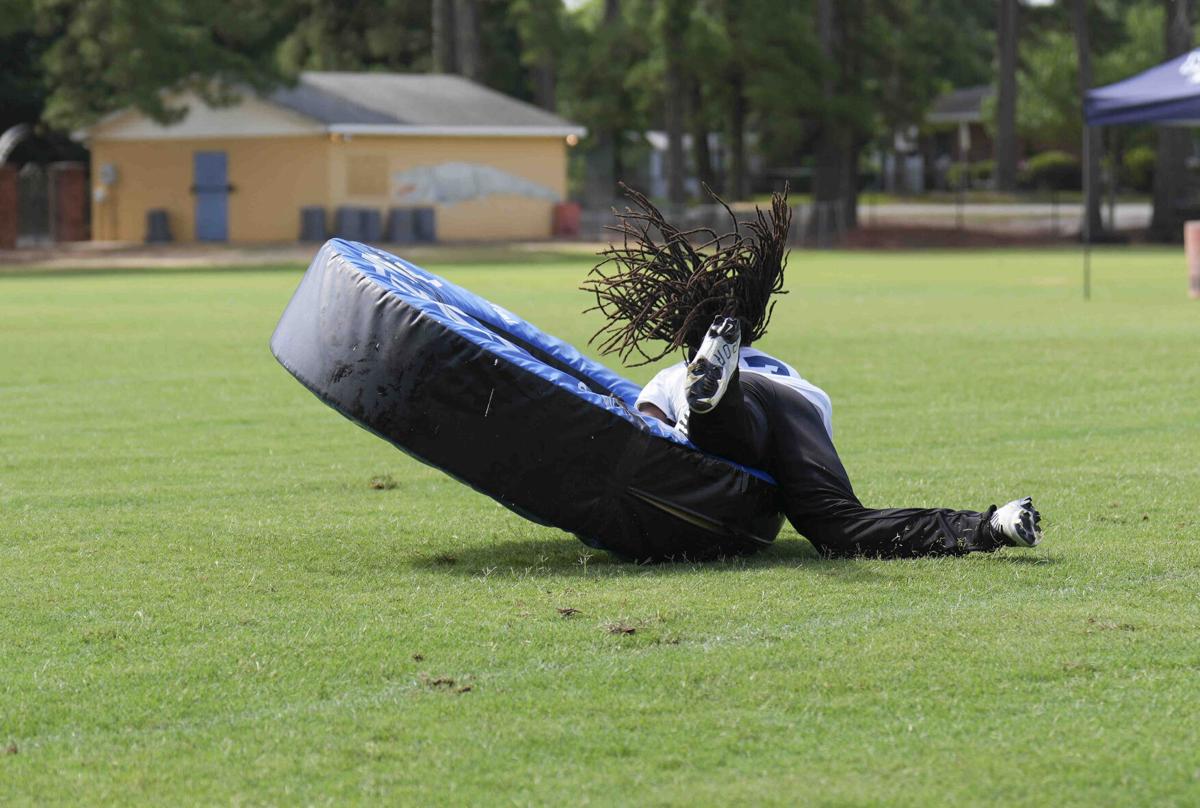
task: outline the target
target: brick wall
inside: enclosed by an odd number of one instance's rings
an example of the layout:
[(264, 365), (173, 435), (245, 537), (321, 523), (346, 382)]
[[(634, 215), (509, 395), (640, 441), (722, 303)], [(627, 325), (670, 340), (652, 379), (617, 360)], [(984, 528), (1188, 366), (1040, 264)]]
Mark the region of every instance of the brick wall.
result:
[(18, 220), (17, 173), (15, 168), (11, 166), (0, 166), (0, 249), (11, 249), (15, 247), (18, 233)]
[(61, 162), (50, 165), (51, 234), (55, 242), (83, 241), (89, 239), (88, 214), (89, 209), (88, 176), (84, 164), (77, 162)]

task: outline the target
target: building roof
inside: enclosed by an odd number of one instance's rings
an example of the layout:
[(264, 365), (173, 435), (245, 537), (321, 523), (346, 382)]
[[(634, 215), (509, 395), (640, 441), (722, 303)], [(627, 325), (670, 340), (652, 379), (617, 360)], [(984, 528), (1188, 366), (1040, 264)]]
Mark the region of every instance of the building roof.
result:
[(303, 116), (326, 124), (330, 132), (352, 134), (508, 134), (583, 135), (585, 130), (564, 118), (456, 75), (334, 72), (308, 72), (301, 74), (295, 86), (277, 90), (266, 99)]
[(980, 85), (975, 87), (959, 88), (944, 94), (935, 100), (925, 119), (930, 123), (937, 124), (977, 123), (983, 121), (983, 105), (994, 93), (993, 87), (989, 85)]
[(172, 99), (190, 110), (182, 121), (163, 126), (132, 108), (115, 112), (88, 128), (75, 133), (76, 139), (172, 139), (206, 137), (261, 137), (308, 134), (521, 137), (561, 137), (586, 135), (586, 129), (550, 112), (455, 75), (330, 72), (302, 72), (294, 85), (277, 89), (263, 97), (244, 89), (240, 103), (214, 109), (189, 92)]

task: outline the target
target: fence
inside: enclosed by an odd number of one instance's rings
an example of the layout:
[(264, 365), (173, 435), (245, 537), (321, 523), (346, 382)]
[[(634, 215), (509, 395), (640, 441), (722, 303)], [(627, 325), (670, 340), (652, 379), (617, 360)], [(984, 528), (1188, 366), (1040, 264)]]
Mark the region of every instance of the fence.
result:
[(90, 220), (88, 176), (85, 164), (74, 162), (60, 162), (48, 164), (29, 162), (19, 168), (9, 165), (0, 165), (0, 249), (40, 246), (58, 242), (81, 241), (89, 238)]
[[(1004, 195), (976, 193), (935, 193), (911, 197), (900, 197), (869, 192), (860, 195), (855, 226), (868, 238), (872, 232), (909, 231), (916, 233), (943, 234), (978, 235), (993, 239), (1048, 241), (1077, 239), (1084, 210), (1079, 194), (1024, 193)], [(838, 202), (818, 203), (806, 202), (793, 205), (789, 244), (799, 248), (828, 248), (843, 242), (851, 228), (844, 205)], [(1151, 209), (1149, 199), (1127, 198), (1105, 198), (1102, 213), (1106, 230), (1114, 232), (1140, 231), (1150, 225)], [(720, 233), (732, 230), (727, 211), (719, 205), (698, 205), (673, 209), (663, 206), (665, 218), (683, 229), (708, 228)], [(608, 242), (613, 236), (611, 228), (619, 223), (611, 209), (583, 209), (580, 218), (580, 239)], [(754, 206), (741, 203), (734, 210), (740, 222), (752, 217)]]
[(17, 246), (33, 246), (50, 243), (52, 239), (51, 230), (49, 172), (45, 166), (37, 163), (27, 163), (18, 171), (18, 204), (17, 217), (18, 225)]
[[(798, 247), (824, 248), (835, 245), (848, 230), (845, 214), (845, 206), (837, 202), (796, 204), (791, 206), (792, 222), (789, 234), (789, 244)], [(663, 208), (664, 217), (682, 230), (711, 230), (718, 234), (731, 232), (733, 227), (728, 210), (719, 204), (689, 206), (677, 209)], [(580, 216), (579, 239), (591, 241), (608, 241), (612, 239), (619, 222), (613, 209), (592, 209), (582, 210)], [(752, 217), (752, 208), (738, 206), (733, 212), (740, 223)]]

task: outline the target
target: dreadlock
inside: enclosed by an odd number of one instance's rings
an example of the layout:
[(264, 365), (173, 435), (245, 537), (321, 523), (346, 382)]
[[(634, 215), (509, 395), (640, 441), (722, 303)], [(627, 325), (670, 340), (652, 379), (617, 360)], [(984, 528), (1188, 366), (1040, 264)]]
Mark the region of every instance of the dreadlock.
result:
[[(781, 292), (787, 257), (786, 244), (791, 215), (786, 192), (773, 194), (769, 215), (756, 208), (754, 219), (739, 223), (730, 207), (705, 184), (703, 190), (725, 209), (733, 230), (721, 235), (707, 226), (684, 231), (669, 223), (646, 196), (622, 184), (622, 189), (635, 207), (616, 214), (620, 224), (607, 228), (621, 234), (622, 242), (598, 253), (603, 260), (592, 269), (581, 288), (596, 295), (596, 305), (585, 311), (600, 311), (608, 322), (591, 338), (602, 354), (617, 353), (627, 365), (635, 352), (642, 360), (631, 364), (644, 365), (683, 347), (698, 348), (711, 321), (720, 315), (738, 318), (745, 343), (752, 342), (764, 336), (774, 307), (771, 297)], [(666, 343), (660, 352), (646, 346), (646, 342)]]

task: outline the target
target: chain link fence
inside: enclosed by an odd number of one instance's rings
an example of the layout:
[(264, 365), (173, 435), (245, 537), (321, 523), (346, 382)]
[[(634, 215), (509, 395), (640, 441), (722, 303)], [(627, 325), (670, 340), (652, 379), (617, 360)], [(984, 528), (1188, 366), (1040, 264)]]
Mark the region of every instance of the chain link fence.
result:
[[(792, 205), (792, 224), (788, 239), (792, 247), (821, 249), (862, 243), (867, 246), (882, 237), (908, 234), (916, 247), (925, 239), (931, 244), (971, 243), (972, 238), (987, 243), (1074, 241), (1079, 237), (1084, 208), (1079, 194), (1027, 193), (997, 196), (944, 193), (901, 197), (868, 192), (860, 195), (855, 222), (848, 221), (846, 205), (838, 201), (821, 203), (803, 202)], [(1107, 197), (1103, 199), (1102, 216), (1106, 231), (1127, 233), (1143, 231), (1150, 223), (1151, 207), (1148, 199)], [(661, 208), (667, 219), (685, 230), (707, 228), (722, 234), (733, 229), (726, 209), (716, 204)], [(581, 210), (579, 239), (589, 241), (611, 241), (618, 221), (612, 208), (593, 208)], [(752, 218), (754, 205), (741, 202), (733, 208), (739, 222)]]
[[(796, 247), (824, 248), (836, 245), (848, 230), (844, 205), (836, 202), (800, 204), (791, 206), (792, 222), (789, 234), (789, 244)], [(728, 210), (721, 205), (709, 204), (682, 207), (673, 210), (668, 207), (662, 208), (664, 215), (682, 230), (711, 230), (719, 235), (734, 230)], [(615, 236), (619, 221), (613, 209), (586, 209), (581, 211), (579, 238), (586, 241), (609, 241)], [(734, 214), (740, 223), (753, 218), (753, 208), (740, 205), (734, 208)]]

